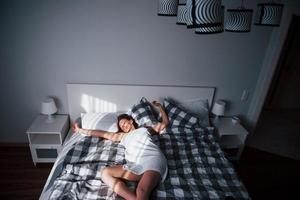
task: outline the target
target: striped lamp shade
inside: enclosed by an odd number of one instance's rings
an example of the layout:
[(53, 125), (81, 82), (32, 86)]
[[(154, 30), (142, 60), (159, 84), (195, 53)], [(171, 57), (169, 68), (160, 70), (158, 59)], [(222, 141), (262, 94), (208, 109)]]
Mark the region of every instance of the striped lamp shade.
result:
[(224, 22), (223, 24), (224, 20), (224, 16), (225, 8), (224, 6), (221, 6), (221, 22), (216, 25), (212, 26), (210, 26), (204, 27), (206, 26), (196, 28), (195, 31), (196, 34), (205, 34), (216, 33), (220, 33), (224, 31)]
[(187, 18), (186, 20), (187, 13), (187, 9), (186, 4), (178, 4), (177, 16), (177, 20), (176, 24), (181, 25), (186, 25), (186, 24)]
[[(222, 32), (223, 30), (223, 19), (221, 0), (195, 0), (195, 27), (198, 28), (202, 28), (203, 32), (200, 33), (213, 33)], [(219, 28), (222, 27), (221, 29)]]
[(177, 14), (177, 12), (178, 0), (159, 0), (158, 3), (158, 15), (161, 16), (176, 16)]
[(279, 26), (280, 24), (281, 19), (283, 10), (283, 4), (269, 3), (260, 3), (262, 4), (258, 4), (257, 13), (255, 21), (255, 25), (274, 26)]
[(195, 28), (195, 0), (187, 0), (186, 3), (186, 24), (187, 28)]
[(251, 9), (245, 9), (242, 8), (238, 9), (227, 9), (227, 13), (225, 25), (225, 29), (226, 31), (235, 32), (248, 32), (251, 30), (251, 26), (252, 20), (253, 10)]

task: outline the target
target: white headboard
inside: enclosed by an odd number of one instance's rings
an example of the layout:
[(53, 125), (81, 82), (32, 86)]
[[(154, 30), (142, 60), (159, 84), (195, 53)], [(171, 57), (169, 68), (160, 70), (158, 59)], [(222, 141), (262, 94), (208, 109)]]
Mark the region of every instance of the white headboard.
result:
[(142, 97), (146, 97), (149, 101), (156, 100), (162, 101), (165, 97), (170, 97), (179, 102), (186, 100), (199, 99), (208, 99), (210, 107), (213, 101), (215, 91), (214, 87), (183, 86), (169, 86), (147, 85), (130, 85), (108, 84), (67, 84), (68, 106), (71, 120), (74, 120), (78, 118), (82, 112), (105, 112), (126, 111)]

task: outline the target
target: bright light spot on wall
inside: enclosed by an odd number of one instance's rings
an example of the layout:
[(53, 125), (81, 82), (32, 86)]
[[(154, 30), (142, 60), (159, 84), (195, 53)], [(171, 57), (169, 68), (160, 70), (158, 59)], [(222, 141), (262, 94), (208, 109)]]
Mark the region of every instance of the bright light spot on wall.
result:
[(96, 97), (91, 96), (86, 94), (82, 94), (81, 97), (81, 101), (80, 105), (81, 105), (85, 112), (116, 112), (117, 110), (117, 105), (113, 103), (100, 99)]

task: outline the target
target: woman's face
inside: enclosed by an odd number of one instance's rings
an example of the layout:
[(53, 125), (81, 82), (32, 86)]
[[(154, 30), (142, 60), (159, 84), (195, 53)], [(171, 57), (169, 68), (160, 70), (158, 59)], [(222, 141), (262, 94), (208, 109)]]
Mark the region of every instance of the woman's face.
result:
[(127, 133), (133, 129), (134, 129), (133, 121), (131, 120), (125, 119), (121, 119), (119, 122), (119, 126), (123, 132)]

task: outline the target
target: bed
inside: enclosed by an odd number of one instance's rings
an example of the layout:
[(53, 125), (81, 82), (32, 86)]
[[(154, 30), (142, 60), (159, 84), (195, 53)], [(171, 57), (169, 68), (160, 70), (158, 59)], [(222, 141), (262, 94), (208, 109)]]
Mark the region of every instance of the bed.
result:
[[(207, 125), (199, 127), (184, 125), (175, 123), (167, 128), (163, 134), (154, 136), (153, 139), (160, 148), (168, 160), (168, 174), (166, 180), (155, 188), (150, 199), (250, 199), (248, 192), (237, 176), (232, 165), (226, 158), (214, 136), (214, 128)], [(65, 140), (62, 151), (60, 152), (48, 178), (40, 197), (41, 200), (52, 199), (121, 199), (101, 181), (101, 175), (100, 170), (105, 166), (125, 163), (124, 156), (124, 148), (120, 144), (94, 137), (89, 137), (79, 134), (73, 134), (69, 132)], [(165, 103), (165, 99), (170, 97), (178, 103), (194, 99), (207, 99), (208, 107), (212, 105), (215, 92), (215, 87), (173, 86), (98, 84), (67, 84), (68, 105), (71, 121), (79, 120), (82, 113), (126, 112), (142, 97), (151, 100), (158, 100)], [(125, 182), (133, 190), (136, 186), (135, 182)]]

